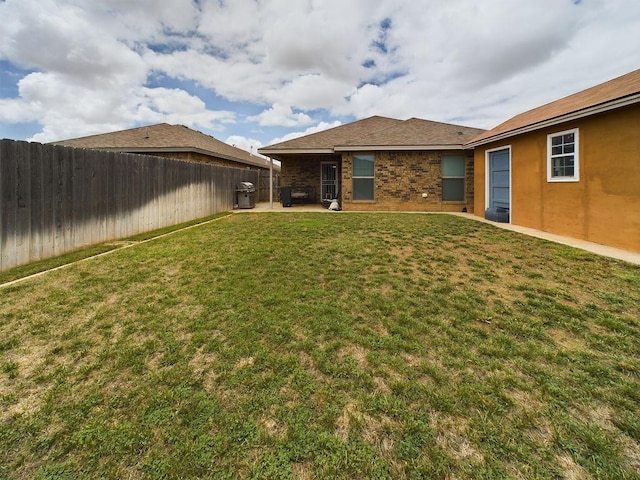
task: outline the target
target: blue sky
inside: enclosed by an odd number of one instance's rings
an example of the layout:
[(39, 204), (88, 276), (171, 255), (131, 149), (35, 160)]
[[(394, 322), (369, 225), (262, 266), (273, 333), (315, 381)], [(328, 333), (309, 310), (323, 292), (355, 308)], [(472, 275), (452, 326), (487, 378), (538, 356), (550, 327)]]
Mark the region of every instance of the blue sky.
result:
[(163, 122), (186, 125), (248, 150), (376, 114), (402, 119), (416, 117), (489, 129), (518, 113), (640, 68), (640, 2), (634, 0), (301, 0), (113, 0), (0, 0), (0, 137), (45, 142)]

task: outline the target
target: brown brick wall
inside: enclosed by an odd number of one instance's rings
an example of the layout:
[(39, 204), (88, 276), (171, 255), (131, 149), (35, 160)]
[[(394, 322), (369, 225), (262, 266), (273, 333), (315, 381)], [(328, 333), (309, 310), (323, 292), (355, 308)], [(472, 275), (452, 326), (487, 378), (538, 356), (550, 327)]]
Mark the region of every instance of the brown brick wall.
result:
[(218, 158), (195, 152), (158, 152), (151, 155), (170, 158), (186, 161), (197, 162), (236, 168), (247, 168), (256, 170), (260, 167), (243, 164), (225, 159)]
[[(418, 152), (389, 151), (385, 152), (374, 152), (375, 158), (375, 201), (352, 201), (352, 179), (353, 153), (343, 154), (342, 182), (343, 186), (342, 207), (346, 210), (376, 210), (441, 211), (460, 211), (465, 207), (471, 212), (473, 208), (473, 151), (463, 152), (466, 158), (465, 167), (466, 178), (464, 202), (442, 202), (441, 158), (443, 154), (458, 153), (461, 152), (436, 151)], [(426, 198), (422, 198), (424, 193), (428, 194)]]
[(283, 167), (281, 172), (280, 181), (280, 186), (311, 187), (315, 192), (315, 198), (319, 200), (321, 197), (320, 193), (321, 173), (321, 163), (325, 161), (338, 161), (338, 170), (340, 167), (340, 156), (326, 155), (323, 156), (308, 156), (288, 159), (283, 162)]

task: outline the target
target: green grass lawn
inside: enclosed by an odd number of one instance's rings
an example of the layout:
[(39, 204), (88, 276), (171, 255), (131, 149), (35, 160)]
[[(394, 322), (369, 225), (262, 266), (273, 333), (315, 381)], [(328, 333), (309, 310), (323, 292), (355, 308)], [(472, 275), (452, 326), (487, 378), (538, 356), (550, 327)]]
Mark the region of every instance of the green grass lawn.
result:
[(244, 214), (225, 218), (0, 289), (0, 479), (154, 478), (509, 478), (640, 479), (640, 268), (461, 218), (443, 215), (363, 214)]

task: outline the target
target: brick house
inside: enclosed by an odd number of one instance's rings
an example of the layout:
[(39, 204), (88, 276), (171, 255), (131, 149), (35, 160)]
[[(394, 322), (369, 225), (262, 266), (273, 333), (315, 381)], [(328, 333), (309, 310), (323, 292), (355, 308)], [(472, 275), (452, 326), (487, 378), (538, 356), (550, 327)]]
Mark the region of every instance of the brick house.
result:
[(167, 157), (180, 160), (206, 163), (223, 166), (269, 171), (270, 162), (259, 156), (225, 143), (213, 137), (181, 125), (172, 125), (165, 123), (152, 125), (84, 137), (53, 142), (52, 144), (81, 148), (86, 148)]
[(473, 150), (465, 150), (462, 145), (485, 131), (480, 129), (419, 119), (400, 120), (377, 116), (368, 118), (259, 149), (259, 153), (281, 161), (281, 185), (292, 185), (294, 193), (313, 203), (336, 198), (344, 210), (429, 211), (472, 211), (474, 201)]

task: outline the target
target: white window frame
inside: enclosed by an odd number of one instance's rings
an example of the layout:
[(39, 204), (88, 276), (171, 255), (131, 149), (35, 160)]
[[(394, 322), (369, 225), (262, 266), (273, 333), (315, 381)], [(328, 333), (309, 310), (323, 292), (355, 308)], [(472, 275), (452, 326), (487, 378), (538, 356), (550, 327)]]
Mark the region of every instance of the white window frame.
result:
[[(547, 135), (547, 182), (578, 182), (580, 178), (579, 173), (579, 129), (576, 128)], [(552, 138), (560, 136), (566, 135), (569, 134), (574, 134), (574, 150), (573, 154), (574, 158), (574, 176), (553, 176), (553, 158), (557, 156), (569, 156), (565, 154), (552, 155)]]

